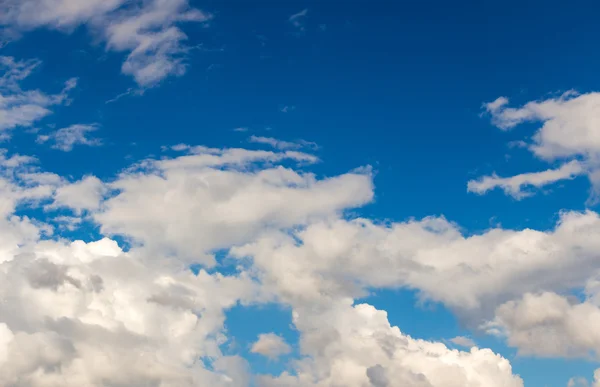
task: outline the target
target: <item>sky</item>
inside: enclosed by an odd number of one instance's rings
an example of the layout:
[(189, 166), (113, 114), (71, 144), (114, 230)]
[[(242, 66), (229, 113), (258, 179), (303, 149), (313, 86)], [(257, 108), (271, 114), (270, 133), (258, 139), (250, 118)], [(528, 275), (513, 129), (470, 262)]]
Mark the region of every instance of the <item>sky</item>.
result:
[(600, 6), (590, 1), (427, 2), (387, 1), (3, 0), (0, 11), (0, 385), (19, 387), (229, 386), (234, 387), (600, 387), (600, 93), (597, 15)]

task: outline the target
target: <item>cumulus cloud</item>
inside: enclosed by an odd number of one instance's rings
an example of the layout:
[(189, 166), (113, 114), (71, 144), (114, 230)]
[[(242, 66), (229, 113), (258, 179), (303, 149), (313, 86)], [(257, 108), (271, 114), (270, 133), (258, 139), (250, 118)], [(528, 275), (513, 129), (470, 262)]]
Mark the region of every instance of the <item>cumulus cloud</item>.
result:
[(264, 376), (261, 380), (263, 386), (337, 386), (342, 385), (352, 387), (371, 386), (466, 387), (485, 386), (522, 387), (524, 382), (512, 373), (510, 362), (489, 350), (473, 348), (470, 352), (450, 350), (443, 344), (414, 339), (389, 324), (386, 313), (367, 304), (352, 305), (350, 300), (334, 302), (326, 308), (299, 308), (295, 310), (294, 323), (302, 333), (301, 346), (306, 356), (296, 364), (295, 375), (285, 372), (277, 377)]
[(89, 133), (96, 131), (100, 127), (96, 124), (76, 124), (68, 127), (62, 128), (46, 135), (38, 135), (37, 140), (38, 143), (51, 143), (51, 147), (65, 152), (70, 152), (75, 145), (98, 146), (103, 143), (100, 139), (87, 137)]
[(56, 94), (48, 94), (39, 90), (23, 90), (21, 87), (21, 82), (32, 74), (35, 69), (42, 63), (37, 60), (18, 60), (12, 57), (0, 56), (0, 72), (2, 72), (0, 79), (0, 134), (4, 131), (18, 127), (30, 127), (43, 118), (51, 114), (50, 107), (58, 105), (68, 103), (68, 92), (76, 86), (77, 80), (74, 78), (67, 80), (62, 90)]
[[(394, 385), (398, 382), (418, 386), (523, 386), (507, 360), (489, 350), (475, 348), (468, 352), (448, 349), (444, 344), (413, 339), (388, 323), (386, 313), (366, 304), (355, 305), (353, 299), (367, 288), (415, 286), (451, 305), (460, 302), (482, 284), (495, 282), (474, 295), (474, 300), (483, 299), (487, 293), (503, 293), (503, 281), (497, 277), (472, 278), (462, 290), (448, 291), (458, 283), (452, 278), (466, 251), (474, 251), (472, 272), (476, 275), (475, 257), (486, 250), (460, 235), (454, 224), (435, 218), (389, 226), (345, 218), (344, 211), (369, 202), (373, 196), (372, 176), (364, 170), (323, 179), (276, 164), (305, 163), (310, 155), (294, 152), (273, 152), (179, 146), (175, 157), (142, 160), (106, 183), (90, 175), (76, 182), (38, 169), (32, 159), (17, 155), (2, 157), (0, 237), (0, 319), (0, 385), (43, 387), (48, 385), (75, 386), (87, 385), (246, 386), (254, 382), (247, 363), (238, 356), (225, 356), (219, 348), (229, 340), (225, 328), (225, 311), (233, 306), (269, 302), (283, 303), (293, 309), (293, 323), (299, 332), (301, 357), (292, 363), (293, 373), (262, 377), (255, 382), (265, 386)], [(70, 241), (59, 233), (52, 238), (41, 237), (48, 226), (15, 214), (20, 205), (43, 206), (48, 204), (87, 213), (105, 235), (117, 233), (133, 243), (127, 253), (108, 237), (94, 241)], [(227, 249), (231, 257), (241, 261), (235, 274), (208, 273), (204, 268), (214, 263), (214, 250)], [(287, 352), (285, 344), (266, 334), (255, 343), (253, 351), (271, 356)], [(492, 250), (511, 245), (501, 235), (485, 241)], [(190, 262), (203, 264), (196, 276), (187, 268)], [(500, 260), (499, 267), (511, 266), (495, 255), (481, 265)], [(516, 265), (515, 250), (508, 247), (506, 258)], [(501, 270), (507, 282), (519, 270)], [(59, 211), (55, 223), (71, 222)]]
[(472, 180), (468, 182), (468, 191), (482, 195), (496, 188), (501, 188), (506, 194), (511, 196), (516, 199), (521, 199), (532, 195), (532, 193), (522, 190), (526, 187), (533, 187), (538, 188), (546, 186), (561, 180), (570, 180), (584, 173), (585, 169), (580, 162), (574, 160), (564, 164), (556, 169), (550, 169), (545, 171), (532, 173), (526, 173), (506, 178), (500, 177), (495, 174), (489, 176), (485, 176), (476, 180)]
[(506, 336), (508, 344), (517, 348), (521, 354), (548, 357), (585, 357), (589, 356), (598, 357), (600, 353), (600, 337), (596, 328), (600, 322), (600, 307), (591, 301), (581, 302), (550, 292), (536, 294), (527, 293), (521, 299), (510, 301), (502, 305), (497, 309), (495, 322), (487, 325), (488, 329), (499, 329), (498, 333)]
[(253, 344), (250, 352), (260, 354), (274, 360), (278, 358), (283, 355), (287, 354), (291, 352), (291, 348), (285, 341), (282, 337), (274, 333), (268, 333), (264, 334), (260, 334), (257, 341)]
[(178, 26), (181, 22), (206, 22), (212, 15), (190, 7), (188, 0), (138, 0), (131, 2), (124, 0), (94, 0), (82, 2), (75, 0), (7, 0), (0, 5), (0, 23), (14, 31), (27, 31), (42, 27), (70, 32), (80, 25), (85, 25), (106, 42), (106, 49), (128, 53), (122, 68), (122, 72), (133, 77), (138, 85), (143, 88), (154, 86), (166, 77), (182, 75), (186, 71), (185, 55), (190, 49), (185, 43), (187, 36)]

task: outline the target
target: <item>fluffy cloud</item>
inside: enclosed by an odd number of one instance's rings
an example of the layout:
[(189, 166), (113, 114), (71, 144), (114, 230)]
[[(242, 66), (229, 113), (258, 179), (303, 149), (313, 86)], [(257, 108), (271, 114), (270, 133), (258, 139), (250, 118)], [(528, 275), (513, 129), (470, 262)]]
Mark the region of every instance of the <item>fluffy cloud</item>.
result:
[(295, 310), (294, 322), (302, 334), (301, 347), (307, 357), (297, 362), (295, 376), (285, 373), (277, 377), (265, 376), (261, 381), (264, 386), (339, 386), (360, 387), (369, 385), (380, 387), (394, 386), (445, 387), (493, 386), (514, 387), (523, 386), (522, 379), (512, 374), (510, 362), (489, 350), (474, 348), (469, 352), (450, 350), (443, 344), (414, 339), (389, 324), (386, 313), (366, 304), (352, 305), (350, 301), (334, 302), (326, 308), (300, 308)]
[(596, 122), (600, 119), (600, 94), (594, 92), (580, 95), (573, 91), (569, 91), (556, 98), (552, 98), (542, 101), (535, 101), (529, 102), (519, 108), (513, 108), (507, 107), (508, 99), (503, 97), (485, 105), (486, 109), (492, 116), (493, 123), (500, 128), (506, 130), (525, 122), (542, 122), (541, 126), (533, 138), (533, 142), (530, 146), (531, 151), (540, 158), (551, 160), (558, 158), (570, 157), (578, 155), (583, 155), (590, 158), (596, 158), (600, 152), (600, 133), (597, 128)]
[(98, 130), (98, 124), (76, 124), (65, 128), (62, 128), (47, 135), (38, 135), (37, 140), (38, 143), (43, 143), (50, 142), (52, 148), (67, 152), (71, 151), (75, 145), (98, 146), (102, 144), (101, 139), (91, 138), (87, 137), (88, 133)]
[(493, 315), (496, 306), (532, 290), (546, 289), (561, 292), (582, 286), (600, 267), (597, 253), (600, 248), (600, 217), (594, 212), (581, 213), (564, 213), (555, 229), (545, 232), (526, 229), (521, 231), (493, 229), (480, 235), (464, 237), (457, 226), (442, 218), (428, 218), (418, 221), (380, 225), (365, 219), (345, 220), (339, 219), (316, 222), (295, 233), (272, 233), (251, 244), (233, 249), (232, 254), (238, 257), (251, 256), (256, 267), (261, 268), (261, 279), (265, 286), (273, 288), (288, 302), (317, 303), (329, 297), (360, 297), (369, 288), (409, 288), (418, 290), (422, 298), (444, 303), (451, 308), (473, 318)]
[(263, 355), (271, 359), (276, 359), (283, 355), (290, 353), (291, 349), (290, 347), (281, 336), (273, 333), (267, 333), (265, 334), (260, 334), (257, 341), (253, 344), (251, 348), (251, 352)]
[(289, 228), (309, 221), (334, 215), (345, 209), (362, 205), (373, 198), (371, 176), (365, 172), (351, 173), (319, 181), (311, 174), (302, 174), (282, 166), (248, 171), (255, 163), (270, 163), (287, 159), (293, 161), (315, 161), (314, 156), (296, 152), (279, 153), (238, 149), (220, 150), (194, 147), (189, 154), (174, 159), (146, 160), (143, 165), (144, 174), (134, 171), (124, 174), (108, 186), (120, 192), (103, 203), (102, 210), (94, 214), (94, 219), (100, 224), (103, 233), (125, 235), (141, 246), (160, 253), (212, 265), (214, 259), (211, 252), (251, 241), (267, 229)]
[[(440, 262), (440, 274), (459, 264), (451, 259), (444, 265), (435, 250), (465, 240), (450, 222), (435, 218), (395, 225), (394, 229), (362, 220), (344, 220), (344, 210), (369, 202), (373, 196), (372, 178), (366, 169), (320, 180), (310, 174), (274, 163), (301, 164), (315, 160), (309, 155), (296, 152), (273, 152), (176, 146), (184, 154), (172, 158), (142, 160), (108, 183), (90, 176), (77, 182), (38, 170), (29, 157), (3, 155), (2, 218), (0, 229), (0, 384), (37, 387), (82, 385), (247, 386), (253, 378), (243, 358), (223, 355), (220, 348), (226, 342), (225, 311), (234, 305), (278, 301), (293, 309), (293, 321), (301, 336), (301, 358), (291, 364), (295, 375), (263, 376), (258, 382), (264, 385), (306, 386), (343, 384), (347, 386), (408, 384), (426, 386), (522, 386), (522, 380), (513, 375), (509, 362), (489, 350), (473, 348), (469, 353), (448, 349), (444, 344), (413, 339), (389, 324), (385, 313), (367, 305), (354, 305), (353, 296), (360, 295), (365, 287), (409, 286), (412, 272), (419, 273), (419, 251), (423, 250), (422, 264)], [(118, 232), (134, 243), (126, 253), (108, 237), (94, 242), (68, 241), (59, 234), (50, 240), (48, 225), (15, 215), (19, 204), (71, 208), (76, 213), (85, 211), (107, 233)], [(232, 257), (252, 256), (250, 260), (241, 260), (236, 274), (226, 275), (201, 270), (196, 276), (182, 262), (212, 263), (214, 249), (232, 249)], [(272, 345), (264, 345), (273, 336), (263, 336), (254, 347), (255, 352), (276, 356)], [(473, 288), (451, 294), (459, 304), (469, 291), (490, 278), (474, 282)], [(433, 275), (420, 273), (433, 280), (427, 291), (434, 294)], [(443, 274), (439, 294), (446, 292)], [(474, 246), (466, 246), (454, 259)], [(286, 347), (279, 343), (278, 354)]]
[[(569, 91), (557, 97), (539, 101), (531, 101), (518, 108), (508, 107), (509, 101), (507, 97), (501, 97), (494, 101), (483, 105), (485, 109), (491, 116), (492, 123), (503, 130), (509, 130), (525, 122), (542, 123), (529, 144), (524, 144), (538, 158), (548, 161), (559, 159), (573, 160), (559, 168), (538, 173), (527, 173), (509, 178), (485, 177), (477, 181), (469, 182), (469, 189), (475, 192), (481, 193), (498, 186), (503, 188), (507, 194), (519, 197), (522, 193), (521, 189), (523, 185), (543, 186), (562, 179), (570, 179), (579, 174), (587, 173), (592, 184), (592, 194), (589, 202), (595, 204), (600, 188), (596, 177), (600, 168), (600, 133), (597, 123), (600, 119), (600, 94), (595, 92), (584, 94)], [(582, 171), (577, 160), (584, 160), (588, 166)]]
[(594, 381), (591, 383), (588, 382), (588, 380), (582, 377), (577, 377), (571, 378), (568, 382), (567, 387), (600, 387), (600, 369), (599, 369), (594, 372)]
[(127, 53), (127, 57), (122, 67), (122, 73), (133, 76), (138, 85), (142, 87), (151, 87), (167, 77), (181, 75), (185, 72), (186, 66), (184, 60), (189, 48), (184, 43), (187, 37), (177, 25), (183, 22), (204, 22), (210, 19), (210, 15), (189, 6), (188, 0), (154, 0), (148, 1), (138, 0), (131, 2), (124, 0), (94, 0), (81, 2), (77, 0), (7, 0), (0, 5), (0, 23), (15, 31), (25, 31), (43, 27), (69, 32), (81, 25), (86, 25), (104, 40), (108, 49)]
[(47, 94), (39, 90), (23, 90), (20, 85), (21, 81), (28, 77), (40, 64), (38, 60), (19, 61), (12, 57), (0, 56), (0, 71), (2, 71), (2, 77), (0, 77), (0, 135), (5, 137), (6, 135), (4, 131), (18, 127), (30, 127), (38, 121), (52, 113), (50, 109), (53, 106), (63, 104), (68, 102), (68, 92), (76, 86), (77, 80), (74, 78), (67, 81), (62, 91), (56, 94)]
[(498, 327), (507, 338), (508, 344), (518, 348), (522, 354), (555, 357), (574, 356), (585, 357), (591, 354), (597, 357), (600, 353), (600, 337), (596, 328), (600, 322), (600, 308), (589, 301), (581, 303), (553, 293), (546, 292), (539, 294), (525, 294), (522, 299), (508, 302), (500, 306), (496, 312), (497, 317), (494, 323), (487, 326), (492, 329)]

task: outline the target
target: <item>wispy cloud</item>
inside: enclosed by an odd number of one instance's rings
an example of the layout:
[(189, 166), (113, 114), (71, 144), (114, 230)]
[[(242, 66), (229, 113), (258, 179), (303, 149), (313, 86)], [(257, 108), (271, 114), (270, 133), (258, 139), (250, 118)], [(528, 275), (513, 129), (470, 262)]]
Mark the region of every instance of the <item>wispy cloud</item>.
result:
[(248, 128), (246, 127), (238, 127), (233, 129), (234, 132), (247, 132), (248, 130)]
[(67, 152), (71, 151), (75, 145), (98, 146), (102, 145), (102, 141), (100, 139), (88, 137), (89, 133), (96, 131), (100, 126), (97, 124), (77, 124), (57, 130), (47, 135), (38, 135), (37, 140), (38, 143), (51, 143), (51, 148)]
[(263, 144), (268, 145), (276, 149), (283, 150), (295, 149), (306, 148), (318, 149), (318, 144), (304, 140), (293, 141), (295, 142), (279, 140), (271, 137), (255, 136), (254, 135), (249, 138), (248, 142)]
[(296, 107), (292, 105), (290, 106), (286, 105), (280, 108), (280, 112), (285, 113), (287, 113), (295, 110), (296, 108)]
[(184, 43), (188, 36), (177, 26), (183, 22), (206, 22), (213, 17), (209, 14), (190, 7), (188, 0), (88, 0), (84, 1), (62, 0), (8, 0), (0, 3), (0, 25), (4, 25), (6, 29), (15, 33), (46, 27), (69, 33), (81, 25), (86, 25), (106, 43), (106, 47), (110, 50), (128, 53), (121, 69), (124, 74), (131, 75), (139, 86), (143, 88), (152, 87), (167, 77), (183, 75), (186, 71), (185, 56), (191, 48)]
[(523, 191), (523, 187), (534, 187), (539, 188), (556, 182), (561, 180), (572, 179), (579, 175), (585, 173), (585, 168), (577, 161), (572, 161), (563, 165), (557, 169), (551, 169), (539, 172), (527, 173), (509, 177), (500, 177), (495, 174), (483, 177), (477, 180), (472, 180), (468, 182), (468, 191), (479, 194), (484, 194), (491, 190), (498, 188), (503, 189), (506, 194), (511, 196), (516, 199), (521, 199), (531, 195), (533, 193)]
[(77, 86), (77, 79), (73, 78), (68, 80), (61, 91), (56, 94), (47, 94), (39, 90), (23, 90), (20, 85), (23, 80), (30, 76), (41, 63), (38, 59), (26, 60), (16, 60), (15, 58), (6, 56), (0, 56), (0, 70), (3, 74), (0, 78), (0, 131), (10, 129), (17, 127), (31, 127), (33, 124), (52, 113), (50, 107), (54, 105), (67, 104), (71, 103), (68, 97), (68, 92)]
[(308, 8), (290, 16), (288, 20), (294, 27), (300, 31), (304, 31), (305, 29), (304, 23), (308, 12)]

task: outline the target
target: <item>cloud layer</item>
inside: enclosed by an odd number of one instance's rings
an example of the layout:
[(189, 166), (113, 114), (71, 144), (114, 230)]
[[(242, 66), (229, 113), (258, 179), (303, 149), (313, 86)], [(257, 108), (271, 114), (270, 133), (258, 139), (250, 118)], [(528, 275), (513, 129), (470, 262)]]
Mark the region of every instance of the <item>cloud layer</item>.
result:
[[(389, 324), (385, 311), (353, 301), (369, 287), (414, 287), (451, 306), (475, 309), (480, 300), (512, 298), (502, 285), (517, 269), (492, 281), (486, 276), (465, 281), (465, 288), (451, 291), (444, 287), (454, 276), (458, 262), (443, 263), (434, 257), (451, 255), (454, 248), (472, 250), (479, 242), (462, 237), (451, 223), (437, 217), (390, 226), (377, 225), (363, 219), (347, 219), (345, 211), (369, 202), (373, 197), (373, 180), (367, 169), (322, 179), (296, 168), (315, 158), (303, 153), (177, 146), (179, 156), (142, 160), (107, 182), (90, 175), (77, 181), (39, 170), (33, 158), (18, 155), (2, 156), (2, 211), (0, 252), (0, 384), (20, 386), (190, 385), (247, 386), (253, 382), (266, 386), (402, 385), (437, 386), (523, 386), (520, 377), (513, 375), (509, 361), (489, 350), (474, 348), (467, 352), (447, 348), (444, 344), (413, 339)], [(274, 376), (252, 374), (246, 362), (240, 356), (224, 354), (221, 347), (230, 340), (225, 329), (225, 311), (233, 306), (276, 302), (292, 309), (292, 322), (300, 333), (300, 357), (289, 364), (293, 372)], [(96, 223), (106, 236), (96, 241), (71, 241), (61, 235), (66, 216), (74, 229), (88, 222)], [(259, 337), (251, 350), (274, 359), (290, 351), (276, 331)], [(224, 249), (238, 264), (234, 273), (222, 275), (214, 254)], [(38, 220), (17, 215), (21, 207), (44, 208), (46, 217)], [(588, 213), (564, 220), (569, 224), (595, 222), (596, 216)], [(116, 233), (131, 243), (126, 251), (109, 236)], [(497, 285), (473, 293), (476, 284), (494, 281)], [(484, 237), (492, 249), (503, 237)], [(195, 262), (204, 267), (195, 275), (188, 267)], [(540, 267), (552, 264), (540, 257)], [(205, 271), (216, 263), (217, 271)]]

